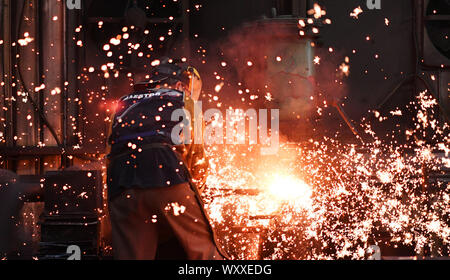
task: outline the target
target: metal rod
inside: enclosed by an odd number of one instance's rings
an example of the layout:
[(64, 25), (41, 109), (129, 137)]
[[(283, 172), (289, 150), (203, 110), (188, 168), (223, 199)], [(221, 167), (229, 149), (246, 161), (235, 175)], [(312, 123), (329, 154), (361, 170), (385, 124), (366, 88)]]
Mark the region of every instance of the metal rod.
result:
[(364, 144), (363, 140), (362, 139), (351, 122), (350, 119), (344, 111), (341, 105), (337, 102), (333, 102), (332, 106), (333, 105), (336, 108), (340, 115), (347, 125), (352, 132), (356, 137), (357, 139), (361, 141), (362, 144)]
[[(63, 76), (60, 82), (62, 91), (62, 126), (62, 145), (64, 149), (67, 148), (68, 132), (68, 92), (66, 84), (66, 81), (68, 81), (68, 67), (67, 36), (67, 10), (64, 4), (61, 6), (62, 12), (62, 47), (61, 45), (62, 50), (63, 68), (62, 73), (63, 71)], [(61, 156), (61, 166), (66, 169), (70, 164), (70, 159), (63, 154)]]
[(5, 113), (5, 118), (6, 128), (5, 130), (6, 146), (10, 147), (14, 145), (13, 134), (14, 136), (13, 125), (13, 116), (12, 99), (13, 95), (11, 86), (13, 82), (12, 79), (12, 69), (11, 67), (12, 63), (11, 54), (12, 50), (11, 43), (12, 45), (11, 34), (11, 0), (3, 0), (3, 24), (2, 22), (3, 30), (3, 38), (4, 42), (3, 47), (3, 70), (5, 82), (4, 91), (5, 89), (4, 102), (6, 108), (7, 106), (7, 110)]

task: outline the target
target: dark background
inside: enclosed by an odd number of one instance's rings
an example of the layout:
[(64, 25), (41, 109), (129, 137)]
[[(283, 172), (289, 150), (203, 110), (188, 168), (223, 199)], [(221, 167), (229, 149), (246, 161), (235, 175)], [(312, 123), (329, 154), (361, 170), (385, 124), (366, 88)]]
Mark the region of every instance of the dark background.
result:
[[(331, 103), (340, 104), (344, 113), (359, 133), (362, 118), (372, 122), (373, 110), (378, 110), (384, 115), (411, 102), (418, 93), (426, 89), (439, 100), (441, 109), (438, 113), (441, 120), (448, 120), (449, 48), (448, 38), (450, 1), (424, 0), (381, 1), (381, 9), (368, 9), (366, 0), (331, 1), (287, 0), (172, 1), (84, 0), (80, 10), (66, 10), (63, 2), (46, 2), (34, 0), (34, 2), (12, 1), (10, 26), (3, 25), (2, 38), (20, 39), (27, 30), (35, 40), (26, 47), (7, 49), (5, 44), (0, 45), (3, 60), (10, 55), (12, 76), (3, 62), (2, 76), (16, 78), (16, 87), (1, 86), (4, 97), (1, 105), (9, 109), (2, 112), (4, 121), (1, 138), (2, 166), (11, 170), (34, 174), (76, 164), (78, 157), (104, 154), (110, 118), (116, 100), (131, 91), (133, 83), (143, 80), (151, 69), (151, 62), (160, 57), (185, 58), (200, 70), (204, 84), (203, 99), (205, 109), (221, 104), (223, 108), (282, 108), (292, 103), (290, 107), (301, 118), (282, 120), (282, 133), (291, 141), (301, 142), (334, 135), (344, 142), (358, 142), (342, 117)], [(275, 82), (286, 86), (270, 89), (274, 99), (271, 103), (264, 100), (265, 71), (271, 67), (264, 53), (268, 48), (279, 46), (284, 39), (292, 45), (313, 42), (312, 54), (321, 58), (321, 65), (313, 65), (310, 76), (300, 78), (282, 77)], [(300, 38), (296, 22), (299, 18), (312, 17), (307, 13), (316, 2), (327, 12), (317, 23), (320, 34)], [(380, 123), (374, 122), (374, 128), (381, 136), (385, 131), (399, 130), (398, 141), (402, 141), (413, 116), (405, 111), (403, 116)], [(36, 93), (37, 110), (28, 102), (23, 104), (18, 96), (25, 88), (32, 89), (41, 84), (48, 84), (47, 88)], [(117, 46), (110, 45), (114, 56), (108, 57), (102, 47), (112, 38), (128, 32), (130, 38)], [(287, 35), (276, 28), (264, 29), (263, 22), (276, 26), (284, 21), (292, 23)], [(348, 77), (340, 73), (339, 67), (348, 56), (350, 72)], [(128, 54), (128, 42), (140, 45), (144, 55), (138, 58), (138, 50)], [(238, 95), (238, 90), (248, 89), (260, 98), (255, 101), (249, 100), (250, 94)], [(61, 95), (52, 96), (49, 83), (58, 85), (62, 91)], [(109, 78), (105, 78), (101, 66), (114, 62), (114, 69), (108, 70)], [(77, 156), (60, 160), (59, 155), (63, 149)], [(359, 6), (363, 11), (357, 20), (350, 13)], [(219, 82), (225, 83), (219, 94), (213, 90)], [(15, 74), (15, 68), (22, 68), (23, 81)], [(256, 64), (251, 68), (246, 66), (247, 55)], [(294, 80), (291, 92), (285, 93), (289, 80)], [(51, 21), (55, 14), (65, 21)], [(45, 147), (35, 150), (38, 143), (46, 143)], [(328, 17), (333, 24), (320, 23)], [(28, 125), (31, 120), (36, 125), (30, 130)], [(251, 26), (259, 26), (258, 32), (253, 32)], [(312, 87), (312, 92), (305, 90), (305, 84)], [(220, 66), (222, 61), (227, 61), (227, 67)], [(122, 31), (125, 26), (135, 28)], [(23, 59), (16, 59), (19, 51)], [(15, 81), (4, 80), (6, 85)], [(317, 114), (318, 107), (322, 110), (321, 115)], [(9, 95), (18, 97), (10, 100)]]

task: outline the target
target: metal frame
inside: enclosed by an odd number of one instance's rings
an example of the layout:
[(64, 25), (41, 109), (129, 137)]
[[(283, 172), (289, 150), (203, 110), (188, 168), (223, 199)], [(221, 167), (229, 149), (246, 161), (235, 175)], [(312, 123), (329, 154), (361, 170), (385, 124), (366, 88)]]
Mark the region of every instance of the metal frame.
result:
[[(68, 31), (83, 19), (107, 22), (117, 20), (110, 18), (86, 18), (84, 12), (87, 7), (75, 16), (70, 15), (63, 4), (63, 18), (62, 63), (61, 67), (63, 76), (60, 81), (61, 95), (61, 140), (62, 147), (37, 147), (38, 142), (44, 143), (47, 129), (35, 112), (36, 126), (35, 124), (35, 146), (30, 147), (16, 146), (14, 138), (17, 123), (15, 105), (12, 98), (15, 94), (16, 89), (10, 86), (5, 86), (4, 106), (9, 107), (5, 114), (5, 119), (6, 126), (4, 135), (6, 140), (5, 145), (0, 145), (0, 154), (5, 161), (4, 167), (16, 172), (18, 160), (34, 158), (36, 174), (43, 174), (45, 170), (44, 163), (45, 157), (54, 156), (60, 157), (61, 167), (67, 167), (73, 164), (73, 160), (69, 159), (69, 155), (92, 160), (87, 154), (102, 154), (106, 151), (87, 147), (79, 149), (66, 148), (77, 143), (70, 136), (69, 111), (73, 110), (83, 114), (77, 106), (71, 109), (68, 97), (75, 97), (80, 87), (77, 79), (70, 76), (77, 75), (80, 66), (77, 62), (74, 66), (76, 70), (72, 72), (70, 62), (74, 57), (83, 57), (83, 52), (76, 49), (70, 49), (67, 45), (73, 33)], [(6, 85), (12, 84), (14, 59), (11, 44), (15, 33), (12, 29), (14, 21), (18, 21), (23, 19), (13, 17), (17, 1), (7, 0), (0, 0), (3, 6), (2, 17), (2, 28), (4, 44), (1, 46), (3, 55), (3, 71), (6, 75), (5, 80)], [(38, 66), (36, 70), (36, 84), (43, 84), (44, 63), (46, 59), (42, 53), (44, 46), (42, 35), (44, 31), (41, 20), (43, 16), (43, 0), (36, 0), (36, 11), (35, 15), (36, 25), (36, 62)], [(182, 10), (181, 17), (173, 20), (174, 28), (179, 26), (183, 29), (182, 40), (186, 53), (190, 53), (189, 38), (189, 10), (190, 0), (183, 0), (179, 3)], [(44, 111), (44, 92), (40, 91), (36, 95), (36, 102), (40, 111)], [(161, 23), (170, 23), (166, 18), (150, 18), (147, 22), (156, 24)], [(77, 124), (78, 131), (83, 131), (80, 123)], [(172, 45), (176, 44), (175, 37), (173, 42), (166, 42)], [(69, 81), (69, 87), (64, 85), (64, 81)]]
[[(429, 4), (429, 0), (418, 0), (421, 2), (418, 3), (420, 20), (418, 21), (420, 24), (420, 29), (418, 29), (420, 36), (420, 58), (419, 62), (422, 67), (430, 69), (438, 70), (442, 71), (443, 70), (450, 70), (450, 65), (442, 67), (432, 65), (428, 64), (425, 60), (425, 47), (426, 25), (426, 21), (435, 20), (448, 20), (450, 25), (450, 16), (438, 16), (440, 15), (432, 16), (426, 16), (426, 9), (425, 4)], [(442, 53), (441, 56), (445, 57)]]

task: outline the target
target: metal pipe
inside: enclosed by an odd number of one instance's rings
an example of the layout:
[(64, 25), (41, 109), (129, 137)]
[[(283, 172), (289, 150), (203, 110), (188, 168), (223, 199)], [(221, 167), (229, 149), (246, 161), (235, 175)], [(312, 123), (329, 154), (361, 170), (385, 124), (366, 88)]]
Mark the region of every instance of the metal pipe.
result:
[[(61, 139), (62, 129), (62, 118), (61, 118), (63, 103), (62, 97), (63, 73), (63, 23), (63, 1), (43, 1), (42, 4), (42, 42), (43, 43), (41, 52), (43, 57), (43, 71), (44, 82), (46, 87), (43, 91), (44, 96), (44, 111), (51, 126), (55, 131), (59, 139)], [(57, 141), (53, 139), (51, 133), (46, 129), (44, 132), (44, 143), (48, 146), (53, 146), (57, 145)]]
[(12, 99), (13, 95), (11, 86), (13, 82), (12, 79), (12, 61), (11, 54), (12, 50), (11, 21), (11, 0), (3, 0), (3, 20), (2, 24), (3, 28), (3, 69), (5, 86), (4, 87), (4, 104), (7, 109), (5, 113), (5, 122), (6, 126), (5, 131), (6, 146), (10, 147), (14, 145), (14, 141), (13, 136), (14, 136), (13, 123), (13, 112)]
[[(36, 5), (37, 0), (16, 1), (17, 9), (16, 15), (18, 15), (16, 22), (17, 30), (15, 38), (16, 41), (25, 37), (34, 38), (25, 46), (16, 45), (17, 53), (14, 55), (17, 57), (15, 70), (18, 82), (16, 88), (20, 89), (17, 95), (17, 109), (15, 113), (16, 117), (16, 124), (17, 146), (31, 146), (38, 145), (38, 132), (39, 115), (34, 108), (32, 98), (34, 98), (32, 90), (36, 86), (37, 74), (34, 70), (38, 66), (36, 58), (36, 47), (37, 43), (36, 38), (37, 29), (36, 22)], [(31, 160), (23, 159), (19, 159), (17, 172), (29, 174), (35, 171), (36, 162)]]
[[(68, 81), (68, 68), (67, 37), (67, 10), (65, 6), (62, 9), (62, 28), (63, 32), (62, 33), (63, 44), (62, 48), (63, 70), (63, 76), (61, 82), (62, 96), (61, 94), (62, 112), (62, 145), (64, 149), (67, 148), (68, 140), (68, 92), (67, 87), (65, 82)], [(70, 166), (70, 159), (62, 153), (61, 158), (61, 167), (66, 168)]]
[[(16, 21), (17, 31), (15, 38), (17, 40), (25, 38), (24, 34), (28, 32), (28, 38), (32, 38), (34, 39), (24, 46), (16, 45), (17, 53), (15, 54), (17, 58), (16, 64), (17, 72), (20, 71), (20, 77), (18, 76), (18, 83), (17, 87), (20, 91), (17, 97), (17, 109), (16, 113), (17, 117), (17, 129), (16, 133), (18, 137), (17, 141), (17, 145), (21, 146), (38, 144), (35, 140), (35, 111), (28, 97), (34, 93), (28, 92), (35, 87), (35, 72), (33, 71), (37, 66), (35, 58), (36, 54), (35, 52), (36, 42), (35, 37), (36, 33), (35, 18), (35, 0), (21, 1), (17, 1), (17, 13), (18, 17)], [(29, 127), (31, 122), (34, 127)], [(27, 117), (31, 115), (31, 119)]]
[[(0, 44), (0, 53), (3, 55), (0, 55), (0, 78), (1, 76), (0, 82), (3, 82), (4, 75), (4, 71), (3, 67), (4, 63), (3, 54), (3, 48), (4, 48), (3, 44), (4, 43)], [(3, 83), (4, 84), (0, 84), (0, 90), (1, 96), (4, 98), (0, 98), (0, 107), (3, 108), (5, 107), (4, 100), (5, 92), (5, 84)], [(4, 146), (5, 140), (4, 142), (5, 132), (6, 132), (4, 126), (0, 126), (0, 146)], [(3, 1), (1, 1), (0, 4), (0, 22), (3, 26), (3, 11), (4, 13), (3, 5)], [(5, 122), (4, 110), (2, 110), (0, 114), (0, 119)], [(4, 33), (3, 29), (0, 29), (1, 34), (0, 38), (4, 38)], [(4, 163), (4, 159), (1, 158), (0, 159), (2, 159), (2, 164)]]
[[(70, 43), (72, 38), (76, 38), (80, 35), (75, 32), (76, 27), (81, 24), (82, 10), (74, 10), (68, 11), (67, 9), (65, 19), (67, 23), (66, 26), (66, 64), (67, 62), (66, 71), (66, 82), (69, 82), (65, 88), (67, 99), (67, 116), (79, 116), (79, 106), (76, 100), (78, 96), (79, 88), (77, 76), (80, 72), (80, 48), (75, 44)], [(79, 144), (75, 136), (79, 126), (79, 118), (71, 119), (66, 117), (67, 125), (66, 145), (71, 146)]]

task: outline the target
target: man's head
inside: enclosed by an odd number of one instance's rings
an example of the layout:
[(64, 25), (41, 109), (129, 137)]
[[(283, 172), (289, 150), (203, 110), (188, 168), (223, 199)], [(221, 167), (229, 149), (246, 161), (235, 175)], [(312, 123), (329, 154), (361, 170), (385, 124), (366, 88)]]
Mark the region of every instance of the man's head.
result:
[(139, 89), (152, 87), (155, 88), (163, 87), (166, 88), (172, 88), (181, 91), (185, 92), (188, 97), (189, 95), (192, 99), (197, 100), (199, 99), (202, 87), (202, 83), (201, 78), (198, 72), (195, 68), (190, 66), (186, 67), (182, 67), (178, 65), (170, 63), (165, 62), (155, 67), (150, 75), (149, 80), (141, 83), (136, 84), (135, 88), (139, 88)]

